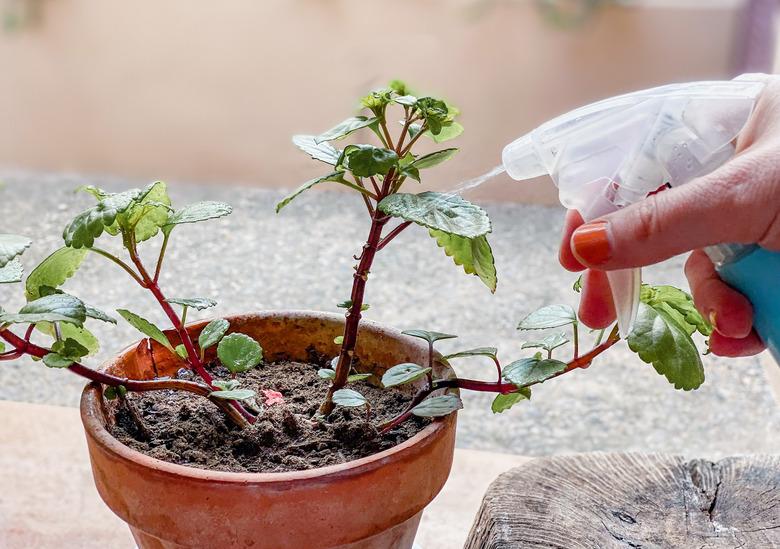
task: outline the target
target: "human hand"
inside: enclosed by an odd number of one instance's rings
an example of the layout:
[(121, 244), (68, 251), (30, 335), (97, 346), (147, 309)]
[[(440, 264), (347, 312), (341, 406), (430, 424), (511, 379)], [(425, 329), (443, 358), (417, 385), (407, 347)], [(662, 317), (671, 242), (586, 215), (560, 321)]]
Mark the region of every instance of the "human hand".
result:
[(693, 251), (686, 262), (685, 271), (697, 309), (716, 327), (709, 341), (711, 352), (723, 356), (745, 356), (759, 353), (765, 347), (752, 328), (752, 308), (748, 300), (721, 280), (702, 248), (717, 243), (756, 243), (769, 250), (780, 250), (780, 98), (780, 76), (765, 76), (767, 84), (746, 127), (740, 135), (736, 145), (737, 155), (717, 170), (686, 185), (655, 194), (642, 201), (586, 224), (577, 211), (568, 211), (559, 257), (562, 266), (574, 272), (586, 269), (579, 315), (583, 322), (594, 329), (604, 327), (614, 322), (615, 314), (605, 271), (650, 265), (684, 252)]

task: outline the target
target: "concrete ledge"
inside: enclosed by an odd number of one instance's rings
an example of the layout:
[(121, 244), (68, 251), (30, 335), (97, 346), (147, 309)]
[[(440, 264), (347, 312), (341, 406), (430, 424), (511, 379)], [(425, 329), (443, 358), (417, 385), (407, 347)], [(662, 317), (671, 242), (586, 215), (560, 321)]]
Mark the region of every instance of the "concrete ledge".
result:
[[(4, 471), (4, 485), (0, 497), (0, 544), (5, 549), (60, 549), (64, 547), (84, 549), (132, 549), (134, 544), (126, 525), (108, 510), (100, 499), (93, 484), (85, 441), (77, 409), (45, 405), (0, 401), (0, 415), (4, 420), (0, 425), (0, 470)], [(501, 473), (529, 460), (525, 457), (468, 450), (456, 450), (452, 475), (448, 483), (423, 516), (417, 542), (421, 549), (449, 549), (462, 546), (487, 486)]]

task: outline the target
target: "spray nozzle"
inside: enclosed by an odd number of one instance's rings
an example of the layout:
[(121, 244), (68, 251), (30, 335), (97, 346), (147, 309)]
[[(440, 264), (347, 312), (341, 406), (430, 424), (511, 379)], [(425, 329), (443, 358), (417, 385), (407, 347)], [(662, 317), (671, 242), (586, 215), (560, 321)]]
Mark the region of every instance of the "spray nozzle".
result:
[(502, 156), (502, 162), (505, 170), (514, 180), (524, 180), (547, 175), (548, 171), (539, 156), (533, 145), (531, 134), (527, 134), (511, 143), (504, 148)]
[[(764, 83), (745, 77), (732, 81), (675, 84), (615, 97), (580, 108), (552, 120), (506, 146), (502, 155), (503, 164), (510, 176), (518, 180), (549, 174), (558, 187), (560, 201), (566, 208), (578, 210), (586, 222), (640, 201), (664, 185), (679, 186), (712, 171), (733, 156), (735, 139), (746, 123)], [(637, 313), (641, 281), (640, 270), (633, 269), (608, 273), (621, 335), (625, 337), (630, 331)]]

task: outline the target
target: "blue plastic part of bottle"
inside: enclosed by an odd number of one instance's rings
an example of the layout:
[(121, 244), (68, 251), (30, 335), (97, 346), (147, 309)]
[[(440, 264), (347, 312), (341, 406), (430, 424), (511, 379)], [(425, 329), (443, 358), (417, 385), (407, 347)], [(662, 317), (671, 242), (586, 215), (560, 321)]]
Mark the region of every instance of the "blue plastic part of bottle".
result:
[(734, 255), (733, 259), (727, 260), (716, 267), (721, 278), (748, 298), (754, 309), (754, 328), (768, 348), (776, 362), (780, 365), (780, 252), (772, 252), (758, 246), (742, 247), (742, 252)]

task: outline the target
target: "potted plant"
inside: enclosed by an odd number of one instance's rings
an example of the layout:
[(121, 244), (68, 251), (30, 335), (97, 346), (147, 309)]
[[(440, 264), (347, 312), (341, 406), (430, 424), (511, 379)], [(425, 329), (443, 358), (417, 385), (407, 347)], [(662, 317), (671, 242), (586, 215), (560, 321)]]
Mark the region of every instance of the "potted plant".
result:
[[(558, 332), (522, 345), (536, 353), (502, 365), (495, 347), (468, 349), (442, 356), (435, 351), (435, 343), (455, 335), (418, 329), (402, 332), (360, 320), (374, 256), (410, 225), (423, 226), (453, 261), (495, 291), (496, 271), (487, 237), (492, 227), (485, 211), (454, 194), (401, 192), (425, 170), (450, 158), (457, 149), (447, 148), (419, 156), (413, 147), (422, 138), (443, 142), (461, 133), (456, 109), (439, 99), (413, 96), (402, 82), (395, 82), (362, 98), (367, 114), (353, 117), (319, 136), (296, 136), (293, 142), (314, 158), (330, 166), (327, 175), (310, 180), (277, 205), (278, 212), (309, 187), (332, 181), (359, 193), (366, 206), (369, 234), (356, 262), (349, 299), (340, 304), (346, 315), (296, 311), (266, 312), (187, 323), (188, 312), (206, 310), (216, 302), (204, 297), (170, 297), (159, 284), (170, 236), (181, 225), (219, 218), (232, 212), (228, 204), (206, 201), (174, 209), (162, 182), (116, 194), (84, 186), (97, 202), (66, 225), (63, 245), (33, 269), (23, 284), (27, 303), (15, 313), (0, 310), (0, 361), (29, 356), (48, 367), (66, 369), (91, 381), (82, 395), (81, 409), (96, 486), (109, 507), (129, 525), (139, 547), (370, 548), (410, 548), (422, 511), (445, 483), (451, 466), (460, 389), (497, 393), (491, 409), (498, 414), (531, 397), (531, 386), (584, 367), (619, 340), (616, 329), (599, 331), (590, 350), (581, 353), (579, 322), (571, 306), (551, 305), (528, 315), (518, 324), (521, 330), (571, 329), (571, 336)], [(164, 331), (133, 311), (117, 308), (117, 314), (147, 336), (96, 370), (82, 363), (97, 347), (86, 321), (118, 322), (116, 318), (61, 290), (89, 254), (108, 259), (151, 295), (173, 326)], [(694, 389), (704, 381), (702, 365), (691, 334), (711, 331), (686, 294), (672, 287), (644, 287), (639, 317), (628, 346), (680, 389)], [(24, 237), (3, 233), (0, 237), (0, 283), (20, 282), (23, 277), (19, 256), (32, 242)], [(495, 371), (491, 381), (456, 378), (449, 364), (452, 360), (487, 358)], [(363, 128), (375, 134), (378, 144), (350, 144), (339, 150), (330, 143)], [(139, 253), (139, 244), (160, 241), (153, 268)], [(99, 244), (108, 237), (120, 238), (126, 259), (108, 251)], [(571, 339), (574, 354), (566, 362), (553, 357)], [(390, 129), (394, 110), (403, 114), (397, 133)]]

